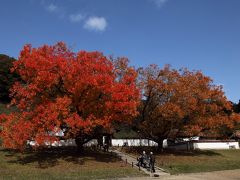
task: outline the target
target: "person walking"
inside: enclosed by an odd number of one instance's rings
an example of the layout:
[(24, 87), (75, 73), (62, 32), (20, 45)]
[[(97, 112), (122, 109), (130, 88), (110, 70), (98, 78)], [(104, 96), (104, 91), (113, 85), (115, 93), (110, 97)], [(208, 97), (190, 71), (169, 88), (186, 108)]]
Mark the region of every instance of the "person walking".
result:
[(137, 158), (138, 162), (138, 166), (146, 167), (145, 166), (147, 165), (145, 164), (147, 156), (145, 151), (143, 151), (140, 157)]
[(149, 159), (149, 163), (150, 171), (154, 173), (155, 171), (155, 166), (154, 168), (155, 164), (155, 155), (154, 157), (153, 152), (150, 152)]
[(147, 161), (148, 157), (145, 151), (143, 151), (142, 158), (142, 165), (145, 169), (147, 165)]

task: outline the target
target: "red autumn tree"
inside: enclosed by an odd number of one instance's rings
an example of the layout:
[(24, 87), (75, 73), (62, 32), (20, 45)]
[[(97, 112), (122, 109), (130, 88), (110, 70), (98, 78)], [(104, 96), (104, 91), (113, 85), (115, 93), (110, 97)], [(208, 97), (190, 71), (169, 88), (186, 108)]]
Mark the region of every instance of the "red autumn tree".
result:
[(24, 148), (28, 140), (35, 140), (40, 146), (45, 144), (46, 141), (51, 142), (59, 139), (51, 135), (52, 132), (56, 132), (64, 128), (66, 129), (65, 134), (67, 138), (75, 138), (78, 146), (81, 147), (85, 143), (96, 136), (98, 130), (103, 129), (106, 131), (111, 128), (113, 123), (117, 123), (130, 122), (137, 113), (137, 107), (139, 99), (139, 91), (136, 85), (136, 80), (137, 74), (135, 70), (128, 66), (128, 60), (125, 58), (120, 58), (115, 61), (110, 60), (101, 53), (97, 52), (90, 52), (82, 51), (75, 53), (68, 49), (64, 43), (60, 42), (53, 46), (45, 45), (39, 48), (33, 48), (29, 45), (24, 46), (18, 61), (14, 63), (13, 71), (17, 72), (25, 83), (16, 83), (12, 89), (12, 105), (16, 105), (19, 111), (10, 114), (0, 116), (2, 129), (0, 133), (4, 147), (21, 149)]
[(174, 138), (179, 135), (190, 136), (194, 136), (203, 135), (213, 137), (223, 137), (226, 135), (221, 132), (226, 132), (226, 129), (233, 129), (235, 124), (240, 120), (239, 115), (231, 112), (231, 105), (225, 96), (221, 86), (214, 85), (212, 80), (208, 77), (203, 75), (200, 71), (194, 71), (192, 72), (186, 69), (182, 69), (178, 71), (167, 66), (162, 69), (155, 65), (152, 65), (144, 69), (139, 70), (140, 75), (139, 78), (143, 94), (143, 100), (140, 107), (140, 118), (141, 122), (139, 128), (143, 135), (157, 142), (158, 142), (159, 148), (162, 148), (162, 143), (165, 138)]

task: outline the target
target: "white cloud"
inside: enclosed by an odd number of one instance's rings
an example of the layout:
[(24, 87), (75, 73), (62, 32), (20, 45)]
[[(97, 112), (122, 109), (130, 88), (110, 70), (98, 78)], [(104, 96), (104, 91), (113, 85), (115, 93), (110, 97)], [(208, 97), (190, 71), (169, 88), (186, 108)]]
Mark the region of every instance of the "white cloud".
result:
[(156, 5), (158, 8), (161, 8), (164, 4), (168, 2), (170, 0), (152, 0)]
[(92, 16), (94, 17), (90, 17), (85, 21), (84, 28), (87, 29), (97, 31), (105, 31), (105, 30), (107, 26), (107, 22), (105, 18), (104, 17), (100, 17)]
[(76, 14), (73, 14), (69, 15), (69, 18), (71, 22), (79, 22), (83, 20), (85, 18), (84, 15), (83, 15), (80, 13)]
[(57, 12), (59, 8), (57, 8), (59, 7), (53, 4), (48, 4), (50, 5), (46, 6), (47, 11), (52, 12)]

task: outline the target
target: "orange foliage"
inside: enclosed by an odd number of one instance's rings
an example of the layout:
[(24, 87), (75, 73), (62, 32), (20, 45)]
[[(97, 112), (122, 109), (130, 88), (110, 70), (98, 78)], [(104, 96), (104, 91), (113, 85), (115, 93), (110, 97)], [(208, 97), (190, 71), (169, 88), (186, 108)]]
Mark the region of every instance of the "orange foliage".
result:
[(57, 139), (48, 133), (53, 132), (57, 129), (61, 129), (63, 126), (67, 128), (67, 135), (72, 138), (79, 136), (79, 132), (86, 134), (91, 134), (96, 127), (101, 127), (106, 129), (111, 127), (113, 122), (130, 122), (133, 117), (137, 115), (137, 108), (139, 100), (139, 91), (136, 85), (136, 81), (137, 73), (133, 68), (129, 67), (126, 58), (120, 58), (116, 61), (112, 61), (99, 52), (90, 52), (82, 51), (75, 53), (68, 49), (64, 43), (60, 42), (53, 46), (49, 46), (45, 45), (39, 48), (33, 48), (29, 45), (24, 46), (18, 61), (16, 61), (12, 70), (18, 73), (21, 77), (24, 83), (16, 83), (12, 89), (12, 97), (13, 95), (12, 105), (18, 106), (19, 112), (13, 113), (9, 115), (2, 115), (0, 119), (2, 128), (1, 135), (4, 141), (4, 146), (11, 148), (23, 148), (26, 144), (27, 140), (36, 140), (39, 145), (43, 145), (46, 140), (52, 141)]
[(145, 69), (139, 69), (139, 79), (143, 94), (143, 99), (140, 110), (141, 116), (141, 123), (140, 128), (146, 136), (160, 142), (166, 138), (171, 138), (174, 133), (175, 138), (177, 135), (192, 136), (211, 132), (216, 136), (221, 136), (220, 131), (221, 133), (222, 128), (233, 128), (235, 124), (240, 121), (240, 116), (231, 112), (231, 105), (227, 100), (221, 86), (214, 85), (212, 80), (208, 77), (203, 75), (201, 71), (194, 71), (192, 72), (186, 69), (182, 69), (178, 71), (167, 66), (162, 69), (155, 65), (151, 65)]

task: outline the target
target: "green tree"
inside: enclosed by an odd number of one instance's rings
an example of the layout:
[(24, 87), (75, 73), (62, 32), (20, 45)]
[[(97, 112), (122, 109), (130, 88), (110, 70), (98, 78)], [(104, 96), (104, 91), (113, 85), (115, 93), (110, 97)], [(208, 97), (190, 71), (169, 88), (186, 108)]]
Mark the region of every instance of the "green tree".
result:
[(9, 94), (10, 94), (9, 90), (14, 83), (18, 80), (19, 80), (19, 76), (15, 73), (11, 73), (10, 69), (12, 68), (14, 60), (15, 61), (17, 60), (15, 59), (3, 54), (0, 54), (0, 101), (3, 102), (10, 102), (11, 98), (10, 100)]
[(238, 103), (233, 103), (233, 111), (237, 113), (240, 113), (240, 99)]

